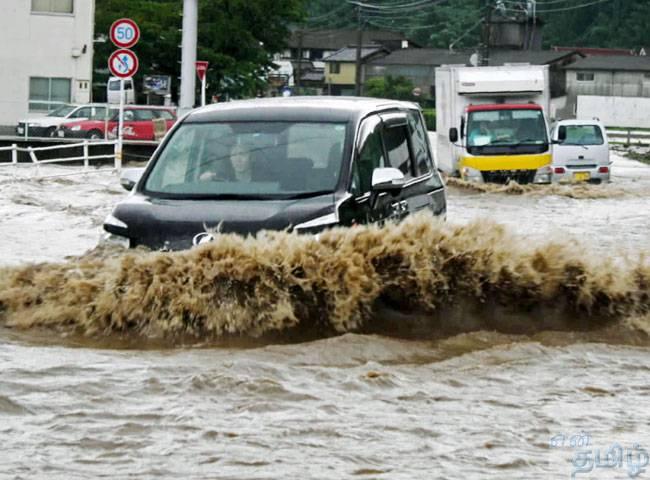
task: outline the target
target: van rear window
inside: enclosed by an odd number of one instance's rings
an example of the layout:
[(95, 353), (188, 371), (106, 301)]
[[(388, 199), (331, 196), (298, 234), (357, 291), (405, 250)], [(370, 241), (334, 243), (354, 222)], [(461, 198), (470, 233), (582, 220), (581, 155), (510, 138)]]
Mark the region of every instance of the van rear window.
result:
[(566, 140), (561, 144), (566, 145), (581, 145), (585, 146), (590, 145), (604, 145), (604, 140), (600, 126), (595, 125), (565, 125), (567, 135), (566, 136)]

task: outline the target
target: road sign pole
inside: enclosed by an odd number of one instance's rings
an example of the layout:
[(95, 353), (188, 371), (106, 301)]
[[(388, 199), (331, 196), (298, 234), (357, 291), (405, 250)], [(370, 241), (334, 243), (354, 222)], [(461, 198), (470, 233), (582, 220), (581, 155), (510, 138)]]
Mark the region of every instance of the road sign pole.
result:
[(201, 105), (204, 106), (206, 105), (206, 76), (204, 76), (201, 82)]
[(119, 108), (118, 131), (118, 137), (116, 146), (115, 167), (119, 172), (122, 166), (123, 152), (123, 139), (124, 117), (124, 108), (125, 82), (123, 78), (120, 81), (120, 101)]
[(193, 109), (195, 101), (195, 65), (197, 53), (198, 17), (198, 0), (184, 0), (183, 5), (182, 40), (182, 55), (180, 97), (179, 114), (183, 114)]

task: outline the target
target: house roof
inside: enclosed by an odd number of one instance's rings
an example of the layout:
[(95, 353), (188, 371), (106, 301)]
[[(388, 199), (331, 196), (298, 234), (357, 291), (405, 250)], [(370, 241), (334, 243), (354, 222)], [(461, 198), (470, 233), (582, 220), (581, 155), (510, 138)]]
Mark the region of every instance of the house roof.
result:
[[(473, 52), (451, 52), (446, 49), (416, 48), (418, 49), (402, 49), (394, 51), (385, 57), (372, 60), (368, 63), (376, 65), (413, 65), (436, 66), (451, 64), (469, 64), (469, 59)], [(551, 64), (575, 56), (576, 52), (532, 51), (510, 50), (493, 50), (490, 54), (490, 66), (499, 66), (508, 63), (528, 63), (538, 65)]]
[(384, 57), (377, 59), (371, 60), (369, 64), (386, 65), (412, 65), (437, 66), (447, 64), (467, 64), (470, 54), (451, 53), (448, 49), (417, 48), (409, 48), (396, 50)]
[(545, 50), (537, 51), (531, 50), (527, 51), (523, 50), (497, 50), (490, 53), (490, 65), (499, 66), (509, 63), (528, 63), (534, 65), (550, 65), (559, 62), (577, 55), (580, 57), (584, 56), (578, 52), (572, 51), (558, 51)]
[[(357, 48), (355, 47), (345, 47), (330, 55), (321, 60), (325, 62), (356, 62)], [(378, 53), (383, 52), (389, 53), (384, 47), (378, 46), (363, 46), (361, 49), (361, 58), (365, 59)]]
[(308, 72), (301, 76), (301, 80), (304, 81), (322, 82), (323, 81), (325, 77), (324, 70), (322, 69), (315, 69), (315, 70)]
[(636, 56), (595, 56), (583, 58), (572, 64), (566, 66), (565, 69), (570, 70), (595, 70), (618, 71), (639, 71), (650, 72), (650, 57)]
[[(323, 30), (302, 30), (302, 49), (336, 50), (357, 43), (357, 30), (353, 29), (348, 30), (344, 29), (327, 29)], [(403, 40), (408, 40), (402, 33), (393, 31), (383, 30), (363, 30), (363, 42), (379, 44), (383, 42), (399, 42)], [(294, 31), (291, 36), (288, 43), (290, 48), (298, 48), (300, 43), (298, 31)], [(418, 45), (413, 42), (409, 40), (409, 44), (414, 45)]]
[(603, 56), (616, 56), (627, 55), (631, 56), (635, 54), (633, 50), (623, 49), (601, 48), (595, 47), (569, 47), (555, 46), (551, 49), (558, 52), (563, 51), (573, 51), (578, 52), (584, 55), (588, 55), (592, 56), (596, 55)]

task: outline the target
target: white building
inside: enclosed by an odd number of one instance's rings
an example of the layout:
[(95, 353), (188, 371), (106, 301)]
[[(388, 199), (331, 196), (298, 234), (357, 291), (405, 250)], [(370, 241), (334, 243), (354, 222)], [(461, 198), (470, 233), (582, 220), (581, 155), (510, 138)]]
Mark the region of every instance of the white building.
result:
[(19, 119), (29, 115), (45, 114), (63, 103), (86, 103), (90, 101), (92, 82), (93, 47), (95, 0), (3, 0), (0, 15), (0, 125), (15, 125)]

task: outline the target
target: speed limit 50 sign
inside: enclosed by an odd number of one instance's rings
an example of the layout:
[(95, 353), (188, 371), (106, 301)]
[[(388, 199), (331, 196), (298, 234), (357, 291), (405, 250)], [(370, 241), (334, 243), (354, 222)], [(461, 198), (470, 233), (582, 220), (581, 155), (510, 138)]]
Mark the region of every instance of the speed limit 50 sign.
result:
[(140, 35), (140, 31), (138, 25), (132, 20), (127, 18), (123, 18), (115, 21), (110, 28), (110, 38), (113, 44), (114, 44), (119, 48), (125, 48), (127, 49), (132, 47), (139, 41)]

